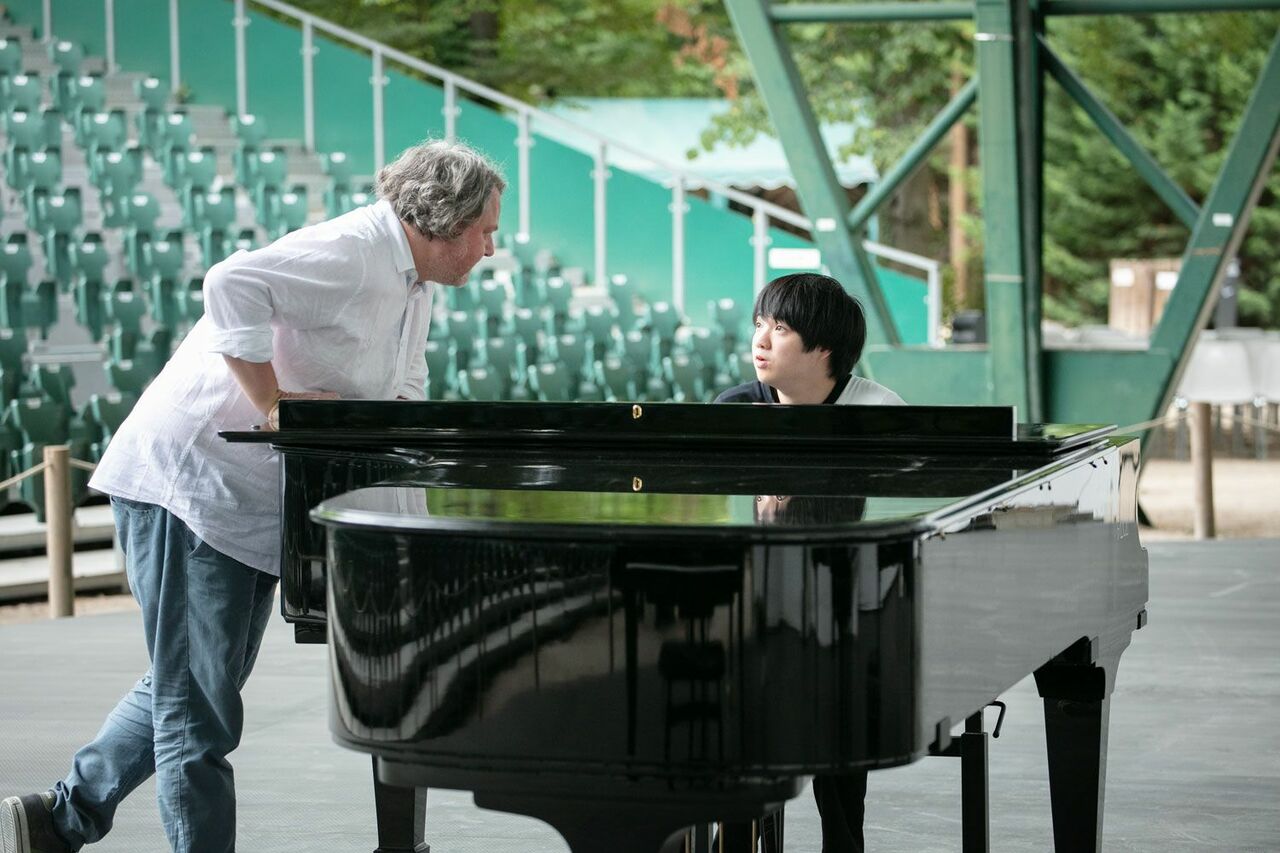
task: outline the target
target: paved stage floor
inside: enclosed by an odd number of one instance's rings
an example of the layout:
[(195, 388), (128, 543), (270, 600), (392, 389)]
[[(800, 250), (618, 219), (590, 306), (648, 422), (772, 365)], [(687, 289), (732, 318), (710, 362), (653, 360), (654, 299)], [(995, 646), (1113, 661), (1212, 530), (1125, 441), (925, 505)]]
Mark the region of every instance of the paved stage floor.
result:
[[(1107, 851), (1277, 851), (1280, 839), (1280, 540), (1151, 544), (1150, 625), (1136, 633), (1121, 665), (1112, 707), (1105, 831)], [(238, 850), (253, 853), (284, 851), (370, 851), (376, 846), (368, 758), (333, 745), (326, 726), (325, 648), (293, 645), (291, 629), (275, 619), (246, 694), (246, 735), (233, 757), (239, 794)], [(74, 750), (93, 735), (108, 710), (146, 666), (139, 617), (135, 612), (0, 627), (0, 796), (45, 789), (64, 772)], [(1052, 846), (1040, 700), (1029, 677), (1002, 697), (1010, 705), (1001, 739), (991, 742), (992, 847), (994, 851), (1048, 851)], [(867, 841), (869, 851), (960, 851), (959, 761), (932, 757), (906, 767), (872, 773), (868, 793)], [(432, 791), (428, 801), (428, 839), (434, 852), (536, 853), (568, 850), (556, 833), (535, 820), (478, 810), (464, 792)], [(149, 781), (120, 808), (113, 831), (93, 853), (147, 853), (166, 850)], [(788, 806), (786, 831), (789, 851), (819, 851), (816, 812), (808, 791)]]

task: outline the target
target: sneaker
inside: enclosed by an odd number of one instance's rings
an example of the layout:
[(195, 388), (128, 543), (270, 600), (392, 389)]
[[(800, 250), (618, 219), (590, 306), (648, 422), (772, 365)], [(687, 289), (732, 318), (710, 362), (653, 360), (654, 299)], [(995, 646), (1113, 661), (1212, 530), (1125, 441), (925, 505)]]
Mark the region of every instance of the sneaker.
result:
[(0, 801), (0, 853), (72, 853), (71, 848), (61, 840), (54, 830), (51, 811), (55, 799), (52, 791), (20, 797), (14, 796)]

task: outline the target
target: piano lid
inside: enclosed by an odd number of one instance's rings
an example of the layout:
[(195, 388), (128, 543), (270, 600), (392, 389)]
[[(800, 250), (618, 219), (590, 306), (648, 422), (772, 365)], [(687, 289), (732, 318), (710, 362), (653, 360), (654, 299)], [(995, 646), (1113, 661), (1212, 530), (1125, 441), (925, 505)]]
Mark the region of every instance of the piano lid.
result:
[(601, 403), (339, 401), (285, 401), (280, 404), (280, 431), (224, 431), (219, 434), (229, 441), (268, 442), (279, 447), (340, 446), (351, 448), (370, 445), (406, 447), (498, 444), (505, 448), (562, 445), (670, 449), (676, 444), (694, 449), (733, 447), (745, 450), (784, 442), (789, 448), (889, 449), (972, 453), (1008, 452), (1052, 455), (1097, 441), (1113, 428), (1099, 425), (1017, 425), (1014, 407), (982, 406), (774, 406), (759, 404)]

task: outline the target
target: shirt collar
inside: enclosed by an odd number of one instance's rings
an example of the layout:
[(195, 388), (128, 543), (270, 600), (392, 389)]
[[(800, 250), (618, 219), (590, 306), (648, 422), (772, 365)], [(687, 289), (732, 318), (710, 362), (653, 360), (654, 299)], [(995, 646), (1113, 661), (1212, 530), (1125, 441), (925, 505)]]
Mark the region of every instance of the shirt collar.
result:
[(411, 284), (417, 282), (417, 275), (408, 240), (401, 222), (388, 200), (383, 199), (378, 201), (371, 207), (375, 220), (384, 231), (391, 244), (394, 262), (397, 269), (408, 276), (412, 274)]

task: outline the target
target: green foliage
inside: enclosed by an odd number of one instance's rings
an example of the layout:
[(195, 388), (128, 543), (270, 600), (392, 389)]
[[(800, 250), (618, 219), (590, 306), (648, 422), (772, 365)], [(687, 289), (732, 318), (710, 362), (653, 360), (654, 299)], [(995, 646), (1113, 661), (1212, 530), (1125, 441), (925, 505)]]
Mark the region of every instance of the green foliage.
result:
[(695, 33), (682, 37), (658, 20), (662, 16), (689, 4), (659, 0), (612, 0), (608, 3), (573, 0), (441, 0), (428, 4), (410, 0), (295, 0), (295, 5), (451, 71), (472, 78), (515, 97), (536, 102), (559, 96), (653, 97), (662, 96), (715, 96), (714, 67), (681, 58), (681, 50)]
[[(1198, 204), (1206, 197), (1222, 165), (1280, 21), (1275, 13), (1080, 18), (1052, 22), (1049, 42), (1163, 168)], [(1045, 225), (1046, 316), (1068, 322), (1081, 315), (1093, 323), (1105, 319), (1109, 259), (1124, 257), (1180, 257), (1190, 233), (1057, 86), (1049, 86), (1046, 110)], [(1280, 175), (1273, 174), (1260, 197), (1240, 254), (1245, 287), (1240, 296), (1240, 321), (1260, 325), (1280, 325), (1280, 209)]]

